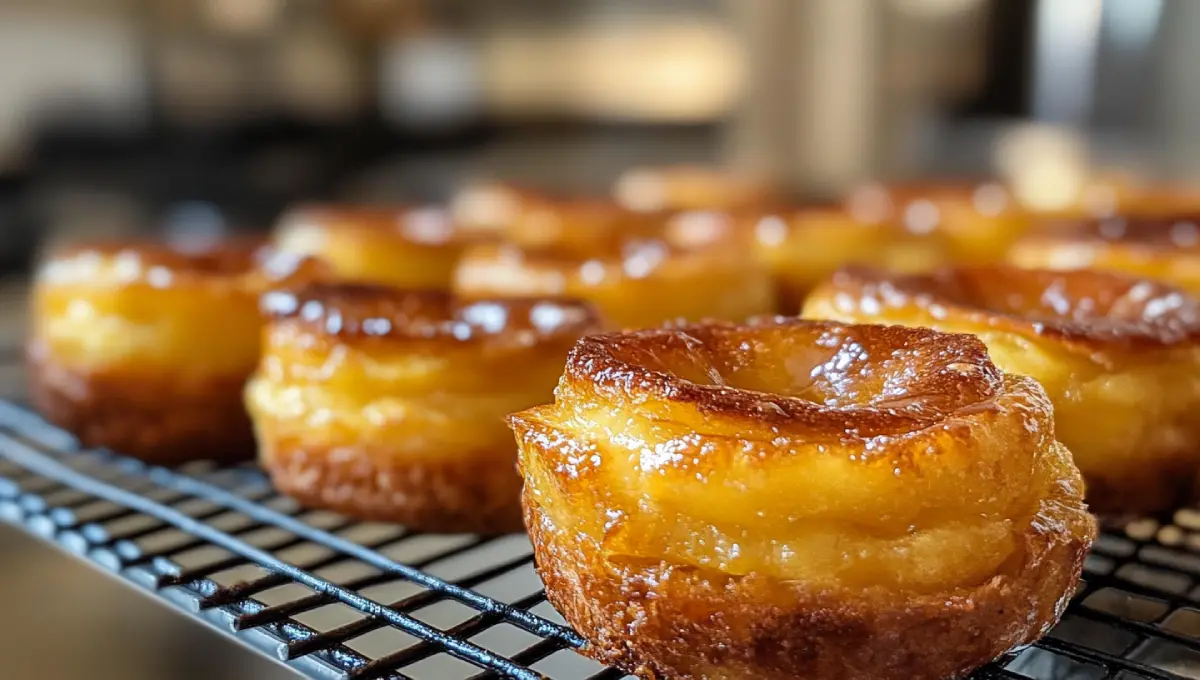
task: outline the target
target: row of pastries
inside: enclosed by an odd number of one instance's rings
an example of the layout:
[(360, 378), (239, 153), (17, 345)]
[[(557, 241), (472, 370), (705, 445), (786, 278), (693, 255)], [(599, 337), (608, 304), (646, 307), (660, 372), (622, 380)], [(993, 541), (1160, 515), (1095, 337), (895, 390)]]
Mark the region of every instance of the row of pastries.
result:
[(695, 167), (630, 172), (606, 199), (563, 197), (497, 183), (470, 187), (444, 208), (309, 206), (287, 212), (268, 241), (232, 241), (193, 251), (140, 242), (77, 245), (51, 253), (36, 275), (28, 353), (33, 404), (85, 442), (163, 464), (257, 456), (277, 487), (307, 505), (436, 532), (529, 532), (549, 599), (590, 643), (584, 652), (647, 678), (953, 678), (1045, 633), (1062, 615), (1096, 531), (1092, 511), (1117, 514), (1166, 512), (1195, 498), (1200, 482), (1200, 323), (1200, 229), (1188, 217), (1200, 196), (1102, 177), (1074, 203), (1051, 214), (1021, 205), (1000, 183), (867, 186), (830, 205), (790, 207), (767, 184)]

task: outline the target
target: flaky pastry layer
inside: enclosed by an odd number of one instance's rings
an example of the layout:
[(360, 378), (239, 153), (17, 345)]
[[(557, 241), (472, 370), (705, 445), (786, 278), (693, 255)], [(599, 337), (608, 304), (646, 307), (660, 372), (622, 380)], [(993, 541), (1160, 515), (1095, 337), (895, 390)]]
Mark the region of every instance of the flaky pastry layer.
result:
[(642, 212), (673, 210), (726, 210), (750, 208), (777, 200), (778, 190), (771, 182), (746, 174), (697, 165), (676, 165), (671, 166), (634, 168), (623, 173), (614, 184), (613, 197), (622, 206)]
[[(898, 327), (852, 326), (779, 318), (744, 326), (715, 324), (584, 338), (573, 350), (553, 403), (511, 416), (520, 449), (526, 516), (549, 597), (590, 642), (589, 654), (651, 678), (893, 677), (902, 668), (912, 677), (942, 677), (967, 670), (1040, 635), (1052, 625), (1071, 590), (1096, 527), (1083, 506), (1080, 479), (1065, 448), (1055, 441), (1049, 402), (1033, 380), (999, 372), (975, 338)], [(973, 639), (972, 643), (934, 660), (921, 650), (935, 631)], [(1014, 610), (1001, 594), (1021, 593), (1028, 605)]]
[(522, 246), (514, 243), (481, 245), (469, 250), (460, 263), (455, 276), (455, 291), (468, 296), (566, 296), (585, 299), (594, 304), (610, 327), (629, 328), (649, 327), (680, 319), (697, 320), (708, 318), (738, 320), (775, 311), (775, 293), (769, 273), (757, 263), (750, 240), (734, 233), (722, 217), (700, 213), (683, 214), (657, 228), (657, 233), (618, 231), (596, 240), (578, 240), (538, 246)]
[(871, 184), (852, 191), (845, 205), (859, 219), (870, 222), (891, 223), (917, 234), (942, 234), (947, 241), (953, 261), (959, 263), (976, 263), (1002, 260), (1006, 249), (1030, 226), (1030, 215), (1014, 199), (1007, 188), (997, 182), (985, 182), (976, 184), (960, 183)]
[(912, 272), (928, 271), (945, 264), (951, 257), (950, 245), (944, 234), (937, 232), (918, 234), (891, 223), (864, 221), (840, 206), (813, 206), (783, 211), (747, 212), (737, 218), (753, 230), (758, 257), (771, 272), (778, 285), (781, 311), (788, 314), (798, 313), (805, 295), (815, 286), (843, 266), (854, 263), (874, 265), (897, 271)]
[(75, 434), (84, 446), (104, 447), (156, 464), (173, 465), (201, 459), (231, 461), (253, 458), (254, 444), (250, 423), (240, 397), (247, 376), (243, 373), (225, 375), (188, 372), (180, 374), (152, 367), (142, 370), (131, 367), (74, 367), (56, 359), (45, 343), (33, 339), (27, 349), (31, 404), (48, 420)]
[(1070, 449), (1089, 486), (1089, 504), (1100, 512), (1156, 512), (1175, 508), (1191, 497), (1200, 463), (1200, 424), (1192, 415), (1200, 404), (1200, 311), (1194, 299), (1177, 289), (1147, 281), (1091, 271), (1020, 270), (1002, 265), (941, 271), (927, 276), (902, 276), (862, 269), (848, 269), (814, 292), (805, 305), (804, 316), (855, 322), (893, 323), (975, 334), (986, 343), (994, 360), (1005, 371), (1033, 377), (1043, 385), (1054, 403), (1057, 437)]
[(455, 265), (462, 252), (478, 236), (459, 229), (448, 210), (426, 207), (385, 207), (314, 205), (294, 209), (282, 219), (276, 231), (275, 242), (284, 251), (318, 257), (328, 263), (340, 279), (378, 283), (411, 288), (444, 288), (449, 286)]
[[(548, 300), (496, 300), (460, 301), (445, 293), (408, 291), (368, 285), (321, 284), (294, 291), (279, 291), (263, 299), (271, 321), (264, 335), (264, 357), (245, 394), (258, 436), (262, 461), (279, 486), (309, 503), (375, 519), (390, 519), (428, 530), (508, 531), (518, 527), (517, 494), (521, 482), (514, 471), (514, 450), (502, 416), (548, 399), (568, 348), (581, 335), (594, 329), (597, 322), (589, 307), (580, 303)], [(489, 511), (503, 507), (506, 521), (497, 523)]]
[(193, 457), (224, 458), (247, 456), (252, 439), (240, 397), (243, 384), (258, 360), (261, 323), (257, 298), (268, 286), (319, 276), (320, 267), (311, 262), (264, 252), (252, 242), (232, 242), (192, 251), (149, 243), (114, 243), (79, 246), (57, 252), (38, 268), (33, 289), (29, 346), (31, 390), (36, 403), (51, 420), (78, 434), (86, 445), (104, 446), (157, 461), (176, 462)]
[(263, 250), (256, 242), (223, 243), (193, 251), (176, 250), (165, 245), (145, 242), (96, 244), (73, 247), (52, 254), (37, 270), (31, 301), (32, 336), (42, 341), (57, 360), (78, 367), (94, 368), (107, 366), (164, 367), (180, 372), (235, 374), (252, 370), (257, 359), (259, 329), (258, 296), (271, 285), (314, 278), (321, 268), (315, 263)]
[(1032, 232), (1014, 244), (1008, 255), (1009, 262), (1022, 267), (1061, 270), (1092, 268), (1175, 284), (1194, 294), (1200, 293), (1200, 224), (1195, 217), (1178, 218), (1117, 218), (1048, 224)]

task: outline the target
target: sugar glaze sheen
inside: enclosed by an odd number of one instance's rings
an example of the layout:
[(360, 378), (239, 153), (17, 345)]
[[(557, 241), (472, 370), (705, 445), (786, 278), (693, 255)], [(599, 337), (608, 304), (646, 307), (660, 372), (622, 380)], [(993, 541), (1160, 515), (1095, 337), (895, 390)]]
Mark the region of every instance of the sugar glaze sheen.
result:
[(246, 390), (246, 402), (255, 424), (262, 463), (277, 487), (310, 506), (329, 509), (363, 519), (396, 522), (421, 531), (499, 534), (521, 530), (519, 496), (521, 481), (515, 470), (515, 449), (503, 415), (552, 399), (553, 386), (569, 349), (580, 336), (599, 330), (598, 315), (584, 302), (556, 299), (464, 300), (442, 291), (404, 290), (381, 285), (318, 283), (291, 290), (278, 290), (264, 297), (262, 304), (269, 321), (264, 337), (266, 352)]
[(274, 285), (294, 285), (324, 275), (325, 268), (310, 259), (277, 253), (255, 239), (233, 239), (187, 247), (152, 241), (113, 241), (75, 244), (52, 252), (35, 273), (31, 304), (31, 330), (27, 348), (31, 399), (45, 417), (77, 435), (85, 445), (107, 447), (153, 462), (171, 464), (202, 458), (242, 459), (253, 455), (253, 436), (241, 399), (241, 388), (258, 361), (262, 321), (257, 310), (258, 295)]
[(1163, 283), (1106, 271), (1023, 269), (1000, 265), (945, 269), (925, 275), (902, 275), (863, 268), (850, 268), (836, 274), (809, 297), (804, 310), (805, 316), (855, 322), (892, 323), (974, 334), (985, 342), (994, 361), (1005, 371), (1032, 376), (1046, 389), (1054, 406), (1057, 437), (1070, 449), (1089, 486), (1089, 503), (1099, 512), (1127, 513), (1152, 512), (1174, 508), (1196, 497), (1200, 463), (1200, 426), (1192, 415), (1200, 405), (1200, 302), (1185, 290)]
[(1096, 528), (1082, 501), (1082, 483), (1066, 449), (1056, 441), (1050, 403), (1036, 382), (998, 370), (979, 339), (922, 329), (765, 318), (743, 325), (714, 323), (586, 337), (572, 351), (553, 403), (511, 416), (520, 449), (526, 519), (550, 600), (591, 643), (586, 653), (647, 678), (954, 677), (1044, 633), (1058, 618), (1075, 582)]

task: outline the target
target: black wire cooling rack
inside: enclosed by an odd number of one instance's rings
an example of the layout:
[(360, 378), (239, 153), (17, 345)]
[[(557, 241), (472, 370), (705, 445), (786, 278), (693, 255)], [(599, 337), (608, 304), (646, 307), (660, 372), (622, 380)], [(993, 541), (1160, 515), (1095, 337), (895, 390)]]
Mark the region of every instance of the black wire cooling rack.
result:
[[(459, 678), (616, 679), (624, 674), (589, 661), (573, 650), (583, 642), (546, 603), (533, 567), (530, 544), (522, 535), (494, 539), (414, 533), (393, 525), (355, 522), (331, 513), (307, 511), (272, 491), (265, 477), (252, 466), (220, 468), (200, 463), (169, 471), (101, 451), (80, 449), (74, 439), (13, 401), (0, 401), (0, 518), (107, 570), (312, 678), (450, 680)], [(1143, 519), (1104, 534), (1087, 560), (1085, 578), (1060, 625), (1040, 643), (977, 672), (975, 677), (1091, 680), (1200, 678), (1200, 511), (1183, 510), (1168, 524)], [(18, 350), (0, 350), (0, 376), (19, 374)]]

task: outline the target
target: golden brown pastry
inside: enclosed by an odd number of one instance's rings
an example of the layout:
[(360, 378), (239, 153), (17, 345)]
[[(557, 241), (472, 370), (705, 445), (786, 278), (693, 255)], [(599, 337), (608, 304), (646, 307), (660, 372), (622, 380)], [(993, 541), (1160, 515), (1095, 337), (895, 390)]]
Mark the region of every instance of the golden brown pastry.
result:
[(576, 302), (545, 300), (490, 300), (466, 302), (440, 292), (416, 292), (358, 284), (316, 284), (293, 292), (275, 291), (264, 297), (264, 308), (270, 317), (261, 366), (245, 392), (259, 441), (261, 461), (277, 488), (306, 504), (368, 519), (399, 522), (417, 530), (498, 534), (521, 529), (518, 497), (521, 481), (515, 470), (515, 450), (502, 418), (508, 413), (549, 399), (567, 352), (575, 340), (598, 324), (589, 306)]
[(877, 184), (867, 185), (852, 192), (847, 200), (846, 206), (859, 220), (896, 224), (915, 234), (943, 233), (950, 246), (950, 255), (956, 263), (975, 263), (1001, 260), (1009, 245), (1029, 227), (1031, 217), (1014, 199), (1003, 185), (993, 182), (974, 184), (959, 183)]
[(1156, 183), (1125, 173), (1102, 173), (1087, 179), (1076, 198), (1064, 209), (1053, 211), (1037, 211), (1039, 217), (1057, 219), (1100, 219), (1125, 215), (1135, 215), (1142, 218), (1167, 217), (1172, 215), (1200, 213), (1200, 189), (1180, 184)]
[(1200, 214), (1192, 217), (1166, 218), (1116, 218), (1046, 224), (1031, 232), (1013, 246), (1008, 255), (1009, 262), (1024, 267), (1062, 270), (1089, 268), (1111, 271), (1175, 284), (1195, 294), (1200, 294), (1200, 222)]
[(487, 235), (489, 240), (504, 240), (526, 246), (541, 246), (571, 243), (582, 245), (610, 239), (616, 234), (652, 236), (661, 233), (670, 215), (667, 210), (639, 211), (608, 199), (576, 195), (560, 196), (503, 183), (492, 182), (467, 187), (453, 199), (451, 211), (464, 230), (476, 235)]
[(640, 212), (623, 207), (610, 200), (581, 197), (559, 198), (528, 192), (522, 195), (521, 208), (503, 235), (504, 240), (526, 247), (568, 247), (583, 250), (593, 247), (601, 247), (616, 240), (635, 237), (653, 238), (662, 234), (672, 216), (664, 212)]
[(775, 278), (779, 292), (780, 311), (789, 314), (798, 313), (805, 295), (815, 286), (843, 266), (854, 263), (875, 265), (898, 271), (915, 272), (931, 270), (949, 261), (950, 246), (944, 234), (937, 232), (917, 234), (887, 222), (870, 222), (857, 219), (852, 213), (840, 206), (809, 206), (793, 209), (768, 211), (743, 219), (753, 230), (758, 256)]
[(53, 253), (37, 272), (31, 300), (31, 335), (27, 347), (32, 402), (49, 420), (76, 434), (85, 446), (103, 446), (156, 463), (173, 464), (196, 459), (238, 459), (253, 456), (253, 434), (241, 400), (242, 387), (258, 361), (261, 323), (257, 298), (268, 286), (315, 276), (320, 268), (313, 262), (266, 252), (251, 242), (235, 242), (190, 252), (152, 243), (115, 243), (78, 246)]
[(1133, 183), (1122, 192), (1118, 192), (1111, 211), (1093, 213), (1093, 217), (1102, 217), (1128, 215), (1146, 218), (1165, 218), (1176, 215), (1193, 215), (1200, 214), (1200, 187), (1179, 184), (1143, 183), (1139, 184)]
[(584, 654), (647, 678), (872, 679), (955, 677), (1047, 632), (1059, 617), (1077, 582), (1096, 525), (1082, 502), (1082, 483), (1065, 447), (1055, 440), (1050, 402), (1034, 380), (999, 371), (977, 338), (899, 327), (859, 326), (779, 318), (752, 325), (715, 324), (586, 337), (573, 349), (553, 403), (510, 416), (520, 451), (526, 521), (549, 600), (588, 641)]
[(466, 252), (455, 275), (455, 291), (467, 296), (567, 296), (592, 301), (609, 325), (626, 328), (655, 326), (676, 319), (739, 319), (774, 311), (774, 289), (769, 273), (757, 263), (750, 240), (730, 229), (727, 222), (714, 214), (692, 213), (679, 216), (650, 237), (621, 230), (606, 232), (605, 237), (564, 239), (548, 245), (482, 244)]
[(1057, 436), (1070, 450), (1088, 485), (1088, 505), (1100, 512), (1154, 512), (1174, 509), (1192, 496), (1200, 461), (1200, 311), (1197, 301), (1180, 290), (1147, 281), (1093, 271), (1022, 270), (998, 265), (948, 270), (925, 276), (902, 276), (860, 269), (842, 271), (811, 295), (804, 308), (804, 316), (856, 322), (893, 323), (975, 334), (986, 343), (995, 363), (1007, 372), (1031, 376), (1042, 384), (1054, 403)]
[(623, 173), (614, 185), (613, 196), (618, 203), (630, 209), (645, 212), (688, 210), (720, 210), (741, 209), (761, 205), (778, 199), (775, 186), (764, 180), (747, 175), (699, 165), (675, 165), (671, 166), (635, 168)]
[(457, 229), (448, 212), (439, 208), (312, 205), (290, 211), (281, 221), (275, 235), (276, 246), (287, 252), (315, 256), (327, 262), (336, 276), (347, 280), (380, 283), (409, 288), (446, 288), (450, 283), (457, 260), (473, 237)]
[(526, 190), (513, 185), (495, 181), (475, 181), (464, 186), (451, 198), (449, 209), (451, 217), (461, 230), (476, 237), (491, 238), (502, 236), (516, 220), (526, 198), (532, 194)]

